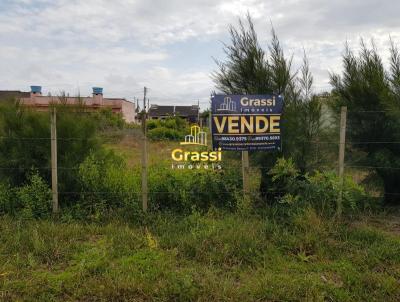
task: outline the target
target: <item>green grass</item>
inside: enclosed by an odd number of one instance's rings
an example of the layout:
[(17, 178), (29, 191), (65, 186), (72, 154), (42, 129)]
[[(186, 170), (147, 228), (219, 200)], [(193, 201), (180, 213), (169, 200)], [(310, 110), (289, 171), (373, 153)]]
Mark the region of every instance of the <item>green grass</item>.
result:
[(362, 220), (349, 224), (323, 220), (312, 211), (307, 211), (283, 224), (277, 219), (258, 216), (214, 212), (206, 215), (194, 214), (184, 217), (176, 217), (166, 214), (149, 217), (144, 226), (115, 222), (96, 224), (73, 222), (65, 223), (49, 221), (20, 221), (5, 217), (0, 219), (0, 300), (5, 301), (400, 301), (400, 239), (398, 233), (380, 225), (376, 221), (372, 224)]

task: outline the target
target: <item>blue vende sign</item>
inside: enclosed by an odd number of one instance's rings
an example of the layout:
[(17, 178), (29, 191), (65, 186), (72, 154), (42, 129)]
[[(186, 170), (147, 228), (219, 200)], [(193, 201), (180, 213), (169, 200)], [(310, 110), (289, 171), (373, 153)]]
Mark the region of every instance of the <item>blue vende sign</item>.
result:
[(216, 149), (240, 151), (263, 150), (281, 150), (281, 115), (283, 107), (283, 96), (272, 94), (270, 95), (215, 95), (211, 97), (212, 111), (212, 130), (213, 148)]

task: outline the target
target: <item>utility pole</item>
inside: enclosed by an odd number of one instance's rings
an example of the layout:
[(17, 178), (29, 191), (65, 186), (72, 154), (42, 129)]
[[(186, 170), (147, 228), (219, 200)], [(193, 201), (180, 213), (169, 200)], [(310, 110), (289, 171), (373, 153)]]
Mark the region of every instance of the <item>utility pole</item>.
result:
[(200, 120), (200, 111), (199, 102), (199, 98), (198, 101), (198, 105), (197, 103), (198, 107), (197, 121), (201, 129), (202, 125), (202, 124)]
[(52, 206), (53, 214), (57, 214), (59, 210), (58, 195), (58, 181), (57, 158), (57, 141), (56, 118), (56, 109), (57, 108), (53, 107), (51, 113), (51, 166), (52, 188)]
[(144, 89), (143, 105), (142, 116), (142, 129), (143, 133), (142, 148), (142, 208), (144, 212), (147, 212), (148, 204), (148, 191), (147, 170), (147, 132), (146, 121), (147, 117), (146, 106), (146, 99), (147, 89), (145, 86)]
[(339, 159), (338, 163), (339, 167), (339, 171), (340, 188), (339, 195), (337, 201), (337, 217), (340, 217), (342, 213), (342, 201), (343, 197), (344, 175), (344, 167), (345, 149), (346, 133), (347, 113), (347, 109), (346, 105), (341, 107), (340, 129), (339, 150)]

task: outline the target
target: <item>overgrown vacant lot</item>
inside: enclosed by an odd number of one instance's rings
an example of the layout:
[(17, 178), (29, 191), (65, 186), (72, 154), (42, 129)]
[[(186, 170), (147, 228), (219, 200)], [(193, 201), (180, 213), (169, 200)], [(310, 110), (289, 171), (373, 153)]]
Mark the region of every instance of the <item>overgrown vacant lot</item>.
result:
[(46, 221), (18, 221), (8, 218), (0, 218), (0, 274), (1, 300), (6, 301), (341, 301), (400, 301), (400, 242), (398, 219), (387, 217), (368, 217), (341, 223), (325, 221), (310, 210), (286, 219), (284, 224), (277, 218), (212, 212), (205, 215), (195, 214), (179, 218), (164, 214), (150, 217), (139, 225), (116, 222), (101, 224), (70, 222), (66, 223)]

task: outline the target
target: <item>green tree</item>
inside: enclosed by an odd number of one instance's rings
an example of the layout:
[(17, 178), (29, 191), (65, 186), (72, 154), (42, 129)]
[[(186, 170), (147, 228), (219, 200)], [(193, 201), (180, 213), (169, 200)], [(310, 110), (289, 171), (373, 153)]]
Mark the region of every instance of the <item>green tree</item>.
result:
[(321, 129), (321, 108), (318, 100), (312, 92), (313, 79), (309, 69), (309, 64), (305, 55), (299, 78), (296, 72), (292, 72), (292, 58), (285, 57), (283, 49), (273, 28), (272, 31), (272, 39), (268, 47), (268, 53), (260, 46), (251, 17), (247, 15), (247, 26), (240, 19), (238, 29), (231, 25), (229, 29), (232, 43), (223, 45), (226, 56), (225, 61), (216, 61), (218, 69), (212, 76), (217, 89), (227, 94), (262, 94), (275, 93), (284, 95), (284, 113), (282, 123), (283, 151), (279, 152), (268, 153), (262, 152), (252, 155), (260, 165), (262, 178), (260, 188), (264, 196), (268, 197), (267, 191), (271, 184), (271, 177), (268, 171), (275, 163), (278, 156), (291, 156), (296, 160), (296, 164), (302, 172), (306, 172), (309, 167), (310, 155), (310, 149), (314, 147), (310, 142), (318, 135)]
[(322, 124), (322, 107), (321, 98), (313, 92), (313, 77), (311, 73), (308, 59), (304, 51), (303, 62), (298, 75), (295, 80), (291, 83), (291, 87), (287, 90), (287, 94), (284, 114), (283, 141), (283, 153), (286, 157), (290, 157), (294, 159), (301, 173), (304, 174), (316, 168), (323, 158), (315, 156), (318, 146), (318, 140), (326, 132)]
[[(15, 187), (21, 186), (28, 181), (29, 174), (32, 169), (38, 171), (40, 176), (50, 184), (51, 169), (50, 144), (50, 113), (34, 111), (22, 105), (17, 101), (11, 100), (0, 105), (0, 181)], [(79, 106), (75, 107), (58, 105), (57, 110), (58, 162), (59, 192), (79, 192), (78, 173), (79, 166), (91, 151), (95, 151), (101, 148), (97, 133), (99, 126), (98, 120), (89, 114), (84, 112), (84, 108)], [(73, 200), (75, 196), (61, 194), (62, 200)]]
[(27, 108), (22, 106), (18, 101), (13, 100), (1, 101), (0, 111), (0, 180), (14, 186), (19, 186), (26, 182), (31, 169), (35, 168), (43, 178), (49, 179), (50, 147), (50, 127), (48, 114), (33, 112)]
[(338, 112), (342, 105), (348, 106), (348, 123), (347, 140), (351, 143), (346, 156), (350, 157), (354, 151), (361, 151), (365, 153), (363, 160), (358, 164), (374, 167), (377, 174), (383, 180), (385, 195), (385, 202), (390, 203), (398, 203), (400, 192), (400, 143), (400, 95), (400, 57), (398, 49), (392, 41), (390, 49), (391, 57), (389, 68), (385, 68), (381, 58), (374, 44), (369, 47), (361, 40), (361, 50), (358, 55), (353, 52), (347, 44), (343, 58), (343, 70), (341, 75), (337, 74), (331, 74), (331, 83), (334, 88), (333, 93), (336, 97), (335, 107)]
[(224, 62), (215, 60), (218, 66), (218, 71), (214, 72), (213, 77), (217, 89), (227, 94), (265, 93), (270, 93), (274, 92), (272, 70), (266, 58), (265, 51), (260, 47), (251, 17), (247, 15), (248, 28), (243, 24), (242, 20), (239, 20), (239, 27), (237, 30), (232, 24), (229, 28), (231, 39), (231, 45), (224, 44), (224, 50), (227, 57)]
[(101, 144), (100, 131), (106, 123), (100, 123), (97, 113), (93, 114), (85, 112), (85, 108), (82, 106), (73, 107), (69, 106), (57, 105), (57, 129), (58, 165), (60, 168), (58, 172), (59, 176), (59, 192), (72, 192), (61, 196), (64, 202), (73, 202), (78, 196), (78, 192), (80, 188), (78, 177), (78, 170), (79, 166), (91, 152), (101, 151)]

